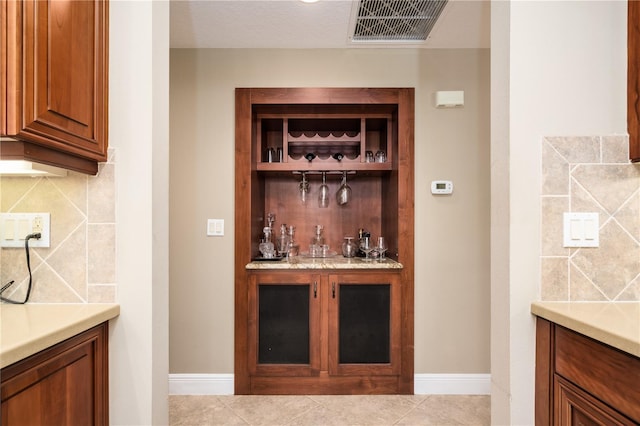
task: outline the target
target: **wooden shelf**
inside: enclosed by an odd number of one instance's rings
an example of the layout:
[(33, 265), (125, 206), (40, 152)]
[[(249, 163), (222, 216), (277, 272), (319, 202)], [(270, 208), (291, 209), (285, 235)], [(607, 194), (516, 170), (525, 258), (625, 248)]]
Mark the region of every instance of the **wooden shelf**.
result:
[(289, 134), (287, 142), (289, 155), (294, 156), (302, 156), (307, 153), (311, 152), (317, 155), (325, 155), (330, 156), (336, 153), (340, 153), (348, 157), (358, 157), (360, 154), (361, 139), (359, 134), (355, 136), (350, 137), (345, 134), (338, 136), (331, 134), (324, 136), (321, 134), (316, 134), (313, 136), (302, 135), (298, 137)]
[(303, 158), (299, 160), (295, 160), (279, 163), (258, 163), (256, 170), (263, 172), (301, 171), (328, 171), (332, 170), (347, 171), (366, 171), (373, 172), (392, 171), (392, 166), (390, 162), (382, 163), (364, 163), (357, 160), (346, 160), (338, 161), (332, 158), (325, 160), (317, 158), (310, 162)]

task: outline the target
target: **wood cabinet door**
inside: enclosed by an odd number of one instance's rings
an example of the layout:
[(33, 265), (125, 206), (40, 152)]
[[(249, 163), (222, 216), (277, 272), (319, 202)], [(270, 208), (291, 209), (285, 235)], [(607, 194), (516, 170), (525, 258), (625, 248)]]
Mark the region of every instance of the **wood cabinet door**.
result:
[(320, 367), (320, 276), (311, 274), (272, 273), (261, 275), (250, 275), (248, 302), (249, 319), (248, 324), (248, 360), (250, 374), (256, 376), (318, 376)]
[(108, 363), (107, 334), (108, 325), (105, 323), (90, 330), (2, 370), (1, 401), (2, 420), (1, 424), (5, 426), (22, 425), (108, 425)]
[(397, 375), (400, 371), (400, 344), (401, 332), (400, 323), (401, 309), (399, 276), (395, 274), (366, 273), (362, 274), (329, 274), (328, 332), (329, 338), (329, 375), (358, 376)]
[(555, 375), (554, 386), (555, 403), (556, 407), (554, 424), (562, 426), (568, 425), (601, 426), (629, 426), (637, 424), (602, 402), (558, 375)]
[(42, 146), (71, 155), (105, 162), (107, 145), (108, 79), (108, 0), (86, 1), (36, 1), (32, 0), (16, 1), (8, 0), (3, 13), (3, 21), (7, 29), (7, 50), (6, 82), (7, 118), (2, 130), (10, 137)]

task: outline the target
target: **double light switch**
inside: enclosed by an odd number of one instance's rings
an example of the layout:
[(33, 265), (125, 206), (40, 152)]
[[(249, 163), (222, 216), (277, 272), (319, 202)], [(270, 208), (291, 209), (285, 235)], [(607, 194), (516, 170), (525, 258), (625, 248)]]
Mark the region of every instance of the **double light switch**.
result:
[(563, 247), (599, 247), (599, 213), (584, 213), (568, 212), (564, 214), (564, 230)]

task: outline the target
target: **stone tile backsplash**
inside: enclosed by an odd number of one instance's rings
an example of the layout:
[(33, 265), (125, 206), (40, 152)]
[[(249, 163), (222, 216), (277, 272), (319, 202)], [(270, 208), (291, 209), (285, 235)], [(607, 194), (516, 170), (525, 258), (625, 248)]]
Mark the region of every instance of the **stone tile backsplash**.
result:
[[(97, 176), (89, 176), (72, 172), (63, 178), (31, 177), (20, 178), (12, 177), (0, 178), (0, 211), (5, 212), (49, 212), (51, 216), (50, 248), (31, 248), (31, 265), (33, 281), (30, 303), (111, 303), (116, 301), (117, 294), (115, 252), (116, 219), (115, 214), (115, 177), (114, 150), (110, 148), (108, 162), (100, 164)], [(27, 287), (28, 279), (24, 248), (1, 248), (0, 253), (0, 282), (5, 283), (10, 280), (15, 280), (16, 284), (4, 294), (14, 298), (22, 298)]]
[[(591, 136), (587, 137), (545, 137), (542, 142), (541, 227), (541, 299), (547, 301), (640, 301), (640, 164), (631, 164), (628, 159), (628, 138), (624, 136)], [(563, 212), (599, 212), (600, 235), (600, 246), (596, 248), (563, 248)]]

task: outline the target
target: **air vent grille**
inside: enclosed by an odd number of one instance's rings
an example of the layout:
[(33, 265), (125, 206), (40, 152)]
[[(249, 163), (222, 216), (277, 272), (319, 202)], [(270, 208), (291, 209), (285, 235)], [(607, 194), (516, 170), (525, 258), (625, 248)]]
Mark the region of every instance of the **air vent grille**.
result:
[(442, 11), (447, 3), (447, 0), (360, 0), (352, 41), (425, 41)]

